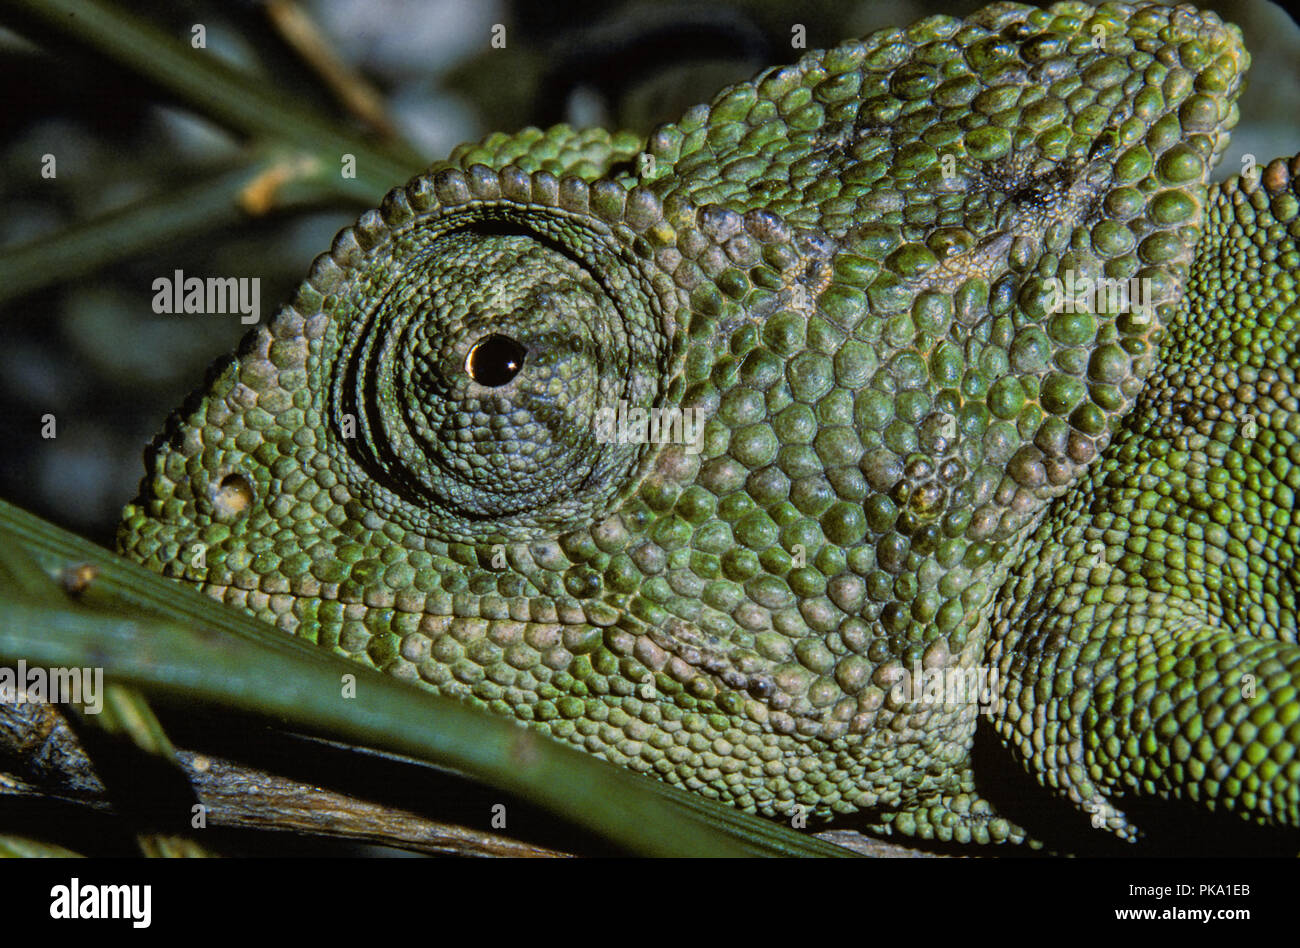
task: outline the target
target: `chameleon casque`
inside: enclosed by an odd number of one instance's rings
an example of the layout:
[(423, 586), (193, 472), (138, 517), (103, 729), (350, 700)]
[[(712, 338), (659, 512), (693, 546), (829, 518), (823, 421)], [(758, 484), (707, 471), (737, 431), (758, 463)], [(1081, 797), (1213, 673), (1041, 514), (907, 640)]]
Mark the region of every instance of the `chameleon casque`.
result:
[[(1300, 157), (1213, 186), (1209, 172), (1226, 145), (1249, 58), (1236, 28), (1190, 7), (1065, 3), (1042, 9), (1006, 4), (881, 32), (764, 72), (648, 135), (532, 128), (460, 147), (342, 231), (289, 303), (222, 362), (151, 447), (141, 494), (123, 514), (121, 552), (321, 647), (503, 714), (632, 769), (772, 817), (850, 815), (873, 831), (960, 842), (1024, 841), (1028, 834), (981, 795), (970, 755), (978, 722), (1041, 784), (1123, 839), (1140, 837), (1127, 800), (1187, 801), (1269, 826), (1300, 826), (1300, 668), (1296, 605), (1300, 444), (1296, 344)], [(599, 416), (681, 410), (703, 421), (701, 439), (602, 436)], [(1103, 296), (1062, 301), (1058, 289), (1105, 277), (1145, 288), (1142, 307)], [(993, 700), (938, 700), (919, 686), (938, 675), (986, 683)]]

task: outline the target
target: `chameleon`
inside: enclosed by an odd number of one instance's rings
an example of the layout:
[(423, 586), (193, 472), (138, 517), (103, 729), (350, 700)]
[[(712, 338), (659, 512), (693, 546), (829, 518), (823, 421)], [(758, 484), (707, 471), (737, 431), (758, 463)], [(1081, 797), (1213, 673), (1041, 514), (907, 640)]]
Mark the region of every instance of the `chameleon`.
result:
[(1135, 804), (1184, 805), (1285, 832), (1300, 825), (1300, 665), (1296, 613), (1300, 431), (1296, 347), (1300, 156), (1213, 184), (1210, 176), (1234, 125), (1249, 57), (1237, 27), (1188, 6), (1063, 2), (1044, 8), (998, 3), (963, 19), (935, 16), (774, 66), (647, 134), (534, 127), (460, 146), (341, 231), (287, 304), (220, 363), (146, 451), (146, 474), (118, 529), (120, 553), (329, 651), (499, 714), (614, 763), (743, 809), (786, 820), (799, 813), (917, 840), (980, 844), (1039, 841), (988, 798), (971, 759), (978, 727), (1049, 798), (1060, 798), (1102, 835), (1141, 840)]

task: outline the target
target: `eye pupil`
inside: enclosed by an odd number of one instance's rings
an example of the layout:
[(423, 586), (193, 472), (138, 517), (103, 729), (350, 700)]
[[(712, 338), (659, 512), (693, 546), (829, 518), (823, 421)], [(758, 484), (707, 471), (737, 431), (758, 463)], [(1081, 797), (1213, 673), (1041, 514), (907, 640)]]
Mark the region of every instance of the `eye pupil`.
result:
[(522, 344), (504, 335), (492, 334), (478, 341), (471, 349), (466, 360), (466, 372), (479, 384), (490, 387), (502, 386), (511, 381), (522, 368), (527, 350)]

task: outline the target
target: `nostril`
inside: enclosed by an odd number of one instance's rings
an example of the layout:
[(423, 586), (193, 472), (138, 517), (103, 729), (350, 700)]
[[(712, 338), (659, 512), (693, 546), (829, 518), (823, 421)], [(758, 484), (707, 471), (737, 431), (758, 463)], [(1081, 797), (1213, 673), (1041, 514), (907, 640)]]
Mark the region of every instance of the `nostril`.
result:
[(241, 473), (231, 473), (222, 478), (212, 492), (212, 500), (218, 520), (230, 520), (239, 517), (251, 506), (255, 497), (253, 485), (249, 478)]

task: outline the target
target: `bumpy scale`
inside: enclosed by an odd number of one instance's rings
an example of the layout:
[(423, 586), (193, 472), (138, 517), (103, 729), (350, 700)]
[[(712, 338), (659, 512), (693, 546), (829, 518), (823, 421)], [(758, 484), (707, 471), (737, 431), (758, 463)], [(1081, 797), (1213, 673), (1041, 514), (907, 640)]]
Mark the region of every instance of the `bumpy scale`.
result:
[[(1122, 836), (1136, 833), (1114, 801), (1129, 793), (1190, 797), (1264, 821), (1300, 824), (1293, 493), (1299, 480), (1295, 375), (1296, 168), (1271, 165), (1259, 183), (1210, 188), (1209, 169), (1226, 144), (1247, 59), (1237, 29), (1189, 8), (1063, 3), (1046, 10), (1002, 4), (962, 20), (941, 16), (816, 53), (729, 89), (648, 136), (537, 128), (461, 147), (342, 232), (289, 304), (222, 363), (151, 448), (141, 497), (124, 512), (122, 552), (322, 647), (507, 715), (629, 768), (766, 815), (858, 813), (875, 830), (981, 842), (1025, 838), (979, 795), (969, 762), (979, 700), (934, 700), (923, 681), (986, 681), (997, 731), (1042, 783), (1070, 796)], [(705, 420), (701, 440), (606, 436), (599, 418), (681, 410)], [(1144, 281), (1145, 307), (1105, 299), (1063, 308), (1058, 290), (1086, 277)]]

